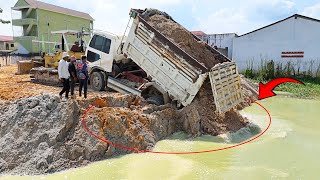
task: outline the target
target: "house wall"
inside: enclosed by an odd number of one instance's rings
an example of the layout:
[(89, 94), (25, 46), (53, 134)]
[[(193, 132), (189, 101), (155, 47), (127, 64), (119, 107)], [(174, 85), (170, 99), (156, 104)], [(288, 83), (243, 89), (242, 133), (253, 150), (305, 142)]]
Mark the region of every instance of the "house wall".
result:
[[(86, 29), (90, 29), (90, 25), (92, 21), (77, 17), (72, 16), (44, 10), (39, 9), (38, 12), (38, 32), (39, 32), (38, 36), (38, 40), (42, 41), (57, 42), (61, 43), (61, 35), (55, 35), (51, 34), (51, 31), (68, 30), (82, 30), (82, 26)], [(54, 44), (42, 44), (40, 50), (46, 52), (53, 52)], [(72, 43), (77, 40), (77, 39), (78, 38), (69, 36), (68, 39), (68, 43)]]
[[(37, 24), (32, 27), (30, 32), (27, 36), (18, 36), (13, 39), (18, 42), (24, 48), (18, 48), (23, 50), (24, 53), (26, 49), (30, 53), (39, 53), (40, 51), (45, 52), (53, 52), (54, 44), (36, 43), (32, 42), (32, 40), (45, 41), (56, 42), (61, 43), (61, 35), (52, 35), (50, 31), (67, 30), (81, 30), (83, 26), (86, 30), (92, 28), (92, 21), (78, 17), (68, 15), (41, 9), (33, 9), (28, 17), (26, 17), (27, 9), (22, 9), (21, 12), (22, 18), (32, 18), (37, 19)], [(16, 3), (15, 7), (19, 7), (28, 6), (28, 5), (24, 0), (20, 0)], [(29, 25), (22, 26), (24, 35), (26, 35), (26, 31)], [(77, 39), (72, 37), (67, 41), (70, 43), (74, 42)]]
[(13, 50), (17, 49), (17, 43), (11, 42), (0, 42), (0, 50)]
[(0, 42), (0, 50), (5, 50), (5, 42)]
[[(256, 70), (261, 66), (261, 60), (273, 60), (277, 63), (287, 64), (288, 61), (294, 64), (297, 69), (299, 66), (301, 71), (308, 71), (311, 67), (314, 72), (318, 66), (312, 65), (312, 61), (316, 64), (320, 64), (320, 45), (319, 47), (320, 38), (319, 34), (320, 30), (320, 22), (319, 22), (298, 17), (297, 18), (293, 17), (281, 22), (257, 31), (234, 39), (233, 44), (233, 58), (237, 63), (239, 70), (242, 71), (246, 69), (251, 63)], [(283, 52), (303, 52), (303, 58), (282, 58)]]

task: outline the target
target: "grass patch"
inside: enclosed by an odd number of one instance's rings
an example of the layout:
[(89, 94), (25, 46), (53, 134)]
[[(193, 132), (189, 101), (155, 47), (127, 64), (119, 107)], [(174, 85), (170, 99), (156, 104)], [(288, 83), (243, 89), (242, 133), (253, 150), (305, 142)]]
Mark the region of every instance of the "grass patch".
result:
[(320, 62), (318, 61), (310, 60), (308, 69), (304, 71), (301, 71), (301, 61), (293, 62), (290, 61), (286, 63), (279, 62), (281, 61), (276, 62), (272, 60), (262, 60), (262, 58), (257, 70), (254, 70), (253, 65), (253, 61), (247, 64), (247, 68), (243, 73), (245, 77), (251, 79), (255, 82), (261, 82), (265, 83), (271, 80), (276, 78), (287, 77), (296, 79), (304, 83), (306, 86), (294, 83), (284, 83), (278, 86), (273, 90), (278, 91), (286, 92), (295, 97), (306, 98), (320, 98)]
[(320, 82), (318, 83), (317, 83), (313, 80), (305, 79), (306, 80), (302, 79), (299, 80), (305, 84), (305, 85), (306, 86), (294, 83), (286, 83), (282, 84), (275, 88), (275, 91), (279, 91), (288, 92), (297, 97), (306, 98), (313, 98), (320, 97)]
[[(303, 85), (295, 83), (285, 83), (281, 84), (274, 89), (274, 91), (278, 91), (290, 93), (291, 96), (301, 98), (320, 98), (320, 79), (318, 78), (300, 78), (292, 77), (304, 83), (306, 85)], [(267, 80), (259, 81), (261, 80), (255, 79), (251, 79), (256, 83), (263, 82), (264, 84), (268, 82)]]

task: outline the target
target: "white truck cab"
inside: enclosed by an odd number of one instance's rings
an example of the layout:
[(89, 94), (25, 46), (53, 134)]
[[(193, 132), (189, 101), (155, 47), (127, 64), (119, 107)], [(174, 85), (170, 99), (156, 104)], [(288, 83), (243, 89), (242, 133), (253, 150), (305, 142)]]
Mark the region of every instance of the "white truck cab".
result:
[(104, 32), (95, 32), (90, 41), (86, 50), (87, 61), (89, 62), (89, 66), (90, 80), (93, 90), (102, 90), (105, 88), (108, 74), (112, 72), (114, 59), (119, 56), (117, 52), (121, 43), (121, 37), (115, 35), (110, 33)]

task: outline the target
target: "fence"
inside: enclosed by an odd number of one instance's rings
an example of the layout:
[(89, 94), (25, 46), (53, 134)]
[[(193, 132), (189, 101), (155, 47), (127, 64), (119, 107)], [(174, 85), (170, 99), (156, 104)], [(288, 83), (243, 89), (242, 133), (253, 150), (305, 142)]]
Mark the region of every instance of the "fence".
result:
[(272, 79), (278, 77), (288, 77), (292, 76), (296, 77), (298, 76), (303, 77), (307, 77), (320, 78), (320, 60), (316, 60), (300, 61), (299, 60), (293, 61), (294, 60), (288, 61), (280, 61), (266, 60), (262, 60), (258, 63), (254, 63), (251, 59), (250, 61), (247, 61), (247, 65), (246, 69), (241, 72), (247, 77), (252, 78), (256, 78), (262, 80), (267, 80)]
[(19, 61), (25, 60), (29, 60), (31, 59), (30, 56), (20, 55), (16, 55), (4, 54), (0, 54), (0, 67), (9, 65), (14, 64), (15, 64)]

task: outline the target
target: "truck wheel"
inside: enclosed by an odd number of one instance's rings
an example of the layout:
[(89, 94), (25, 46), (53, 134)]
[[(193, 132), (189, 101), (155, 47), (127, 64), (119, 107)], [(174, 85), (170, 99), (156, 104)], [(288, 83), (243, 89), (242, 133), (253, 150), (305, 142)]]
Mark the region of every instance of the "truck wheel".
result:
[(92, 89), (96, 91), (100, 91), (105, 90), (106, 82), (105, 84), (104, 75), (100, 72), (93, 72), (91, 75), (90, 79), (91, 87)]
[(162, 96), (158, 95), (159, 96), (152, 96), (146, 99), (146, 100), (149, 104), (153, 104), (158, 106), (163, 105), (164, 105), (164, 101)]

